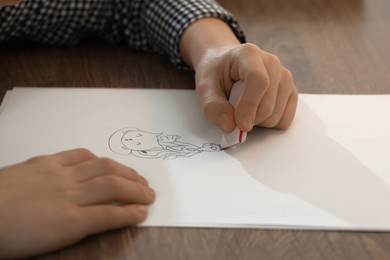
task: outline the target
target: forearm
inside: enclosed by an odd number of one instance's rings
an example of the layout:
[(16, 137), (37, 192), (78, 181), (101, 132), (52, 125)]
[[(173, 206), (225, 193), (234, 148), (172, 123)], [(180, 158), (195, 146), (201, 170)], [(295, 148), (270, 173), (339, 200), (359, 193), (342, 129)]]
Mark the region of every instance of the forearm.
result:
[(189, 26), (184, 32), (180, 40), (180, 52), (185, 63), (196, 70), (200, 60), (204, 57), (207, 52), (215, 49), (228, 48), (240, 44), (240, 42), (229, 26), (223, 21), (217, 18), (204, 18), (196, 21)]

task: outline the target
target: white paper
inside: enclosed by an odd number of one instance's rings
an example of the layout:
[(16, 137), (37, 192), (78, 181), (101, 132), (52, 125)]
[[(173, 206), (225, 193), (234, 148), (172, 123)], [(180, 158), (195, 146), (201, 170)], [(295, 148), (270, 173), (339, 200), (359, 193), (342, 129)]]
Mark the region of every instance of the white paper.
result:
[[(114, 89), (48, 89), (16, 88), (9, 95), (0, 115), (0, 167), (21, 161), (35, 155), (51, 153), (84, 146), (100, 156), (107, 156), (136, 169), (149, 180), (150, 184), (157, 192), (157, 201), (149, 208), (149, 218), (141, 225), (148, 226), (295, 228), (311, 229), (362, 230), (390, 230), (390, 95), (300, 95), (299, 105), (295, 121), (289, 130), (281, 131), (256, 128), (248, 134), (246, 142), (223, 151), (212, 151), (207, 144), (220, 142), (221, 132), (207, 121), (202, 114), (195, 92), (190, 90)], [(172, 151), (159, 158), (140, 158), (140, 153), (131, 153), (116, 143), (127, 130), (129, 135), (134, 128), (160, 134), (164, 142), (176, 142), (176, 147), (167, 147)], [(180, 142), (185, 142), (183, 156), (174, 149), (180, 148)], [(147, 154), (152, 156), (161, 152), (161, 147)], [(113, 145), (110, 150), (110, 136)], [(200, 150), (194, 153), (194, 147)]]

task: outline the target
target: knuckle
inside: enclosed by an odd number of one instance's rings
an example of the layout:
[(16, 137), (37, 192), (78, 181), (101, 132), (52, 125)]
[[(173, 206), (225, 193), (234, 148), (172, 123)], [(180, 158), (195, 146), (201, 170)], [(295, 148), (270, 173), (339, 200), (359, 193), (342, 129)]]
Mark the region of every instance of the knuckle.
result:
[(110, 173), (114, 172), (117, 168), (117, 163), (113, 160), (109, 158), (103, 157), (98, 159), (98, 163), (99, 167), (103, 168), (106, 173)]
[(282, 72), (282, 78), (279, 87), (281, 90), (282, 91), (287, 92), (285, 93), (289, 92), (289, 95), (293, 97), (294, 98), (298, 95), (298, 91), (296, 86), (295, 86), (292, 74), (289, 70), (284, 68)]
[(267, 58), (269, 63), (270, 61), (270, 64), (274, 67), (280, 67), (282, 66), (279, 57), (271, 53), (267, 53)]
[(255, 52), (261, 52), (261, 51), (260, 47), (252, 43), (245, 43), (241, 45), (241, 51), (246, 54), (252, 55)]
[(27, 160), (27, 162), (32, 163), (48, 163), (50, 160), (50, 156), (46, 155), (41, 155), (39, 156), (35, 156)]
[(95, 157), (95, 153), (94, 155), (89, 149), (83, 148), (79, 148), (75, 150), (83, 156), (88, 157)]
[(283, 79), (287, 82), (291, 84), (293, 81), (293, 76), (291, 71), (285, 68), (283, 68), (282, 73)]
[(286, 74), (287, 77), (292, 79), (293, 78), (292, 73), (289, 69), (285, 68), (284, 69), (284, 70)]

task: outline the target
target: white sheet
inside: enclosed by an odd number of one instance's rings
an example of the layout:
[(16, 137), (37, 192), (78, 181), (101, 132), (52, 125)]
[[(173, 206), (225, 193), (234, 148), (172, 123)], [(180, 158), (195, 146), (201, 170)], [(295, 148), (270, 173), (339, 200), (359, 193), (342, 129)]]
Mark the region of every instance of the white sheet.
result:
[[(150, 208), (149, 218), (141, 225), (148, 226), (224, 227), (249, 227), (354, 230), (390, 230), (390, 95), (315, 95), (301, 94), (296, 119), (288, 131), (280, 131), (257, 128), (250, 132), (245, 143), (223, 151), (212, 151), (208, 143), (220, 143), (222, 133), (209, 123), (202, 114), (194, 90), (110, 89), (65, 89), (15, 88), (8, 96), (0, 114), (0, 167), (21, 161), (38, 154), (45, 154), (78, 147), (88, 148), (100, 156), (107, 156), (136, 169), (147, 178), (157, 193), (157, 200)], [(159, 153), (166, 153), (160, 158), (140, 158), (144, 153), (122, 149), (125, 131), (128, 135), (137, 134), (132, 128), (160, 134), (160, 144), (156, 143), (156, 137), (151, 138), (158, 149), (147, 152), (147, 156), (152, 157)], [(178, 142), (184, 142), (192, 145), (184, 145)]]

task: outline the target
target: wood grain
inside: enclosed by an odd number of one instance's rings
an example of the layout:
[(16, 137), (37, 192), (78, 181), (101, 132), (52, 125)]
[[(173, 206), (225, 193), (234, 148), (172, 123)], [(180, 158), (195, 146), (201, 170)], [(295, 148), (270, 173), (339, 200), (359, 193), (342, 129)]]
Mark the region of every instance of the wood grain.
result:
[(388, 13), (390, 9), (390, 2), (386, 0), (351, 0), (347, 1), (331, 0), (294, 0), (260, 1), (256, 0), (238, 1), (225, 0), (220, 2), (233, 13), (235, 14), (248, 36), (248, 41), (255, 43), (270, 52), (275, 53), (292, 72), (300, 92), (317, 93), (389, 93), (390, 85), (390, 35), (388, 28), (390, 24)]
[[(279, 56), (283, 64), (292, 71), (297, 85), (301, 93), (345, 93), (368, 94), (390, 94), (390, 2), (386, 0), (350, 0), (346, 1), (332, 0), (221, 0), (220, 3), (237, 17), (246, 33), (248, 40)], [(137, 228), (133, 227), (90, 237), (73, 246), (47, 255), (36, 257), (40, 259), (244, 259), (390, 259), (390, 233), (246, 229), (158, 228)], [(16, 86), (71, 87), (87, 87), (194, 88), (193, 72), (178, 71), (164, 56), (132, 51), (124, 45), (111, 45), (91, 38), (74, 47), (51, 47), (22, 42), (0, 45), (0, 100), (4, 95), (6, 90)]]

